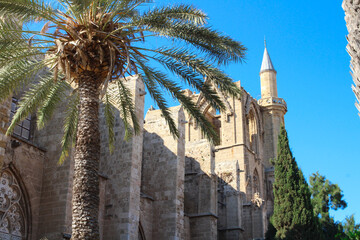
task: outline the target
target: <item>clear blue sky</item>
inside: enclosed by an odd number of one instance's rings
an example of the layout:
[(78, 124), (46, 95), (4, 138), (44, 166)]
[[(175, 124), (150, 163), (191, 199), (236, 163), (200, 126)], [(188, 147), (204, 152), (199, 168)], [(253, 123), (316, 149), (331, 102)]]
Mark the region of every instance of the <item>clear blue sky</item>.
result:
[[(288, 106), (288, 112), (285, 117), (286, 125), (290, 140), (290, 145), (299, 165), (307, 177), (317, 171), (324, 175), (332, 182), (339, 184), (344, 193), (348, 206), (345, 210), (340, 210), (331, 213), (340, 221), (355, 212), (356, 221), (360, 223), (360, 214), (359, 205), (360, 193), (358, 186), (360, 182), (360, 155), (359, 151), (360, 125), (360, 119), (354, 106), (355, 98), (351, 88), (352, 81), (349, 72), (349, 57), (345, 49), (347, 31), (344, 19), (344, 12), (341, 7), (341, 1), (309, 0), (300, 1), (278, 0), (224, 0), (220, 1), (210, 0), (156, 0), (156, 4), (188, 3), (200, 8), (210, 16), (209, 23), (215, 28), (242, 42), (248, 49), (246, 63), (242, 64), (231, 65), (224, 70), (235, 80), (241, 80), (242, 86), (256, 98), (260, 99), (260, 86), (259, 73), (264, 47), (263, 40), (266, 35), (268, 50), (277, 73), (279, 97), (286, 99)], [(152, 103), (148, 101), (146, 105), (146, 110)]]

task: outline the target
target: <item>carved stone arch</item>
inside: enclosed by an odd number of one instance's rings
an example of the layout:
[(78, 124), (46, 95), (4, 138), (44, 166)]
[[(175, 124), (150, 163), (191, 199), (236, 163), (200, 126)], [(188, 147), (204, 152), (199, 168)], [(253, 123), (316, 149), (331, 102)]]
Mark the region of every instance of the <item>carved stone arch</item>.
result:
[(256, 119), (256, 114), (254, 110), (252, 108), (247, 115), (246, 117), (246, 121), (247, 131), (248, 140), (247, 142), (250, 149), (256, 153), (258, 152), (259, 138), (258, 127), (258, 123)]
[[(218, 88), (213, 86), (213, 85), (207, 77), (206, 77), (204, 83), (209, 85), (213, 87), (217, 94), (225, 105), (226, 107), (226, 112), (227, 116), (233, 115), (234, 112), (230, 104), (227, 99), (227, 98)], [(206, 101), (206, 100), (203, 94), (201, 92), (196, 102), (196, 106), (199, 108), (203, 115), (204, 114), (211, 108), (211, 107), (210, 103)]]
[(257, 122), (258, 130), (258, 132), (261, 136), (264, 132), (263, 125), (263, 121), (261, 115), (261, 111), (259, 106), (254, 99), (251, 104), (251, 109), (254, 111), (256, 120)]
[[(200, 93), (199, 97), (196, 103), (196, 105), (200, 111), (206, 118), (210, 123), (212, 123), (219, 137), (219, 142), (215, 143), (217, 145), (221, 144), (221, 115), (218, 115), (216, 111), (208, 101), (206, 101), (205, 97)], [(198, 127), (196, 122), (194, 123), (192, 117), (190, 117), (189, 122), (190, 124), (194, 124), (194, 125), (195, 130)], [(205, 137), (202, 133), (201, 135), (201, 139), (205, 138)]]
[(253, 174), (253, 180), (252, 178), (253, 186), (253, 195), (251, 201), (254, 206), (260, 208), (263, 204), (264, 200), (260, 197), (262, 196), (261, 191), (261, 184), (260, 177), (256, 168), (255, 167)]
[(263, 132), (262, 120), (260, 116), (260, 109), (258, 105), (256, 104), (255, 100), (251, 98), (251, 102), (248, 107), (246, 113), (246, 121), (248, 133), (248, 137), (249, 141), (248, 141), (250, 149), (254, 151), (255, 153), (259, 153), (260, 143), (260, 138)]
[(20, 176), (14, 167), (11, 164), (9, 167), (3, 168), (0, 172), (0, 239), (26, 240), (30, 239), (31, 219), (30, 209), (27, 192), (23, 183)]
[(202, 114), (204, 114), (208, 112), (210, 110), (211, 106), (207, 101), (206, 102), (204, 98), (203, 101), (202, 100), (199, 106), (199, 108)]
[(254, 193), (259, 193), (260, 195), (261, 189), (260, 183), (261, 183), (257, 169), (255, 167), (253, 174), (253, 193), (256, 194)]

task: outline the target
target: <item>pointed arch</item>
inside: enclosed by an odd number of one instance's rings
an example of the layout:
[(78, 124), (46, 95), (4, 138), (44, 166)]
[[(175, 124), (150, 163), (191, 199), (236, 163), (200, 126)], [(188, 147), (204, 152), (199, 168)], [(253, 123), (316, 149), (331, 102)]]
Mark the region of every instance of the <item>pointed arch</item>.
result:
[(260, 181), (258, 172), (256, 168), (255, 169), (253, 175), (253, 194), (258, 193), (260, 194)]
[(249, 148), (256, 153), (259, 153), (260, 146), (261, 136), (263, 132), (262, 122), (259, 106), (256, 104), (254, 99), (251, 99), (251, 103), (250, 103), (246, 112), (246, 122), (247, 126), (248, 138)]
[(10, 166), (0, 171), (0, 239), (26, 240), (29, 238), (30, 226), (30, 218), (28, 202), (28, 198), (23, 184), (16, 171), (13, 167)]
[(256, 119), (254, 110), (251, 109), (247, 117), (247, 127), (249, 148), (256, 153), (258, 152), (258, 124)]
[[(205, 98), (202, 94), (201, 92), (196, 102), (196, 105), (200, 111), (206, 118), (214, 127), (219, 137), (219, 141), (216, 145), (220, 145), (222, 136), (221, 135), (221, 114), (219, 114)], [(188, 123), (193, 124), (193, 119), (191, 116)], [(203, 139), (206, 137), (201, 132), (201, 137), (199, 138)], [(197, 125), (198, 124), (194, 123), (194, 129), (197, 129)]]

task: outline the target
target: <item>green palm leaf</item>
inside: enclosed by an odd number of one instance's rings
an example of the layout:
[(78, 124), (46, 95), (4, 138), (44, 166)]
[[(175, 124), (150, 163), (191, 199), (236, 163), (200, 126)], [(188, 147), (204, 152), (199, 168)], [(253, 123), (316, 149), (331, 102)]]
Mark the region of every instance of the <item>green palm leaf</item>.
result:
[(3, 101), (9, 97), (14, 91), (24, 87), (27, 84), (42, 70), (43, 70), (45, 66), (44, 61), (26, 60), (20, 60), (14, 63), (12, 62), (8, 65), (0, 69), (0, 101)]
[(18, 108), (12, 120), (10, 125), (7, 130), (6, 134), (11, 134), (16, 125), (17, 124), (22, 121), (29, 115), (36, 110), (37, 107), (42, 104), (42, 102), (46, 99), (48, 91), (52, 89), (54, 85), (54, 80), (53, 82), (52, 76), (48, 76), (45, 78), (41, 78), (39, 82), (26, 92), (21, 98), (18, 105)]
[(66, 95), (66, 92), (70, 92), (70, 88), (69, 84), (63, 81), (59, 81), (59, 82), (54, 83), (51, 89), (49, 90), (45, 100), (43, 101), (42, 106), (38, 109), (37, 116), (37, 125), (38, 129), (40, 129), (44, 127), (46, 123), (50, 120), (59, 103), (61, 103)]
[(17, 20), (24, 21), (33, 21), (40, 17), (41, 18), (51, 21), (56, 21), (56, 15), (53, 8), (49, 4), (44, 1), (38, 0), (0, 0), (0, 16), (4, 16), (10, 15), (15, 16)]
[(140, 130), (140, 128), (133, 103), (131, 91), (127, 88), (121, 79), (119, 79), (114, 82), (117, 84), (117, 93), (113, 96), (120, 111), (120, 115), (124, 124), (125, 135), (123, 139), (128, 140), (135, 132), (137, 134)]
[(62, 138), (61, 145), (62, 149), (60, 158), (58, 162), (60, 164), (62, 164), (69, 155), (70, 148), (73, 147), (73, 143), (75, 143), (76, 133), (79, 114), (79, 97), (77, 92), (73, 92), (71, 96), (68, 101), (69, 103), (68, 107), (64, 121), (64, 128), (63, 126), (64, 133)]
[(115, 118), (114, 106), (110, 103), (110, 98), (108, 94), (106, 94), (105, 97), (104, 105), (104, 110), (105, 120), (108, 130), (109, 148), (111, 154), (114, 150), (115, 136), (114, 132)]

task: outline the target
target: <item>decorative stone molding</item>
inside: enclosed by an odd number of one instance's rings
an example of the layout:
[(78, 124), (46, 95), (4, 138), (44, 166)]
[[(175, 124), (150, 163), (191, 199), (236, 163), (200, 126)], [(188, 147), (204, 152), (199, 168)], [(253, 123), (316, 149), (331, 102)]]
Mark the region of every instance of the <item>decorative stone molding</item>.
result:
[(260, 196), (259, 192), (256, 192), (253, 197), (253, 199), (251, 199), (252, 204), (256, 207), (261, 208), (261, 205), (262, 207), (264, 201)]
[(265, 107), (265, 106), (276, 105), (285, 107), (285, 109), (287, 109), (287, 105), (284, 99), (275, 97), (269, 97), (267, 98), (263, 98), (258, 100), (258, 104)]

